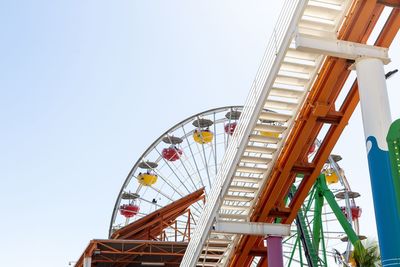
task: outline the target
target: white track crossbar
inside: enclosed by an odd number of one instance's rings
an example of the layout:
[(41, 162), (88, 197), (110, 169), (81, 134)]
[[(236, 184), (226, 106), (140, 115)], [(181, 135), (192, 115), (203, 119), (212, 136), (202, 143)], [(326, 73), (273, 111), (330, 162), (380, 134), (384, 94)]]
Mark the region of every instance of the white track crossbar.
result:
[(228, 233), (249, 235), (266, 236), (270, 235), (277, 236), (290, 236), (290, 225), (284, 224), (266, 223), (244, 222), (235, 222), (217, 221), (214, 227), (214, 232)]

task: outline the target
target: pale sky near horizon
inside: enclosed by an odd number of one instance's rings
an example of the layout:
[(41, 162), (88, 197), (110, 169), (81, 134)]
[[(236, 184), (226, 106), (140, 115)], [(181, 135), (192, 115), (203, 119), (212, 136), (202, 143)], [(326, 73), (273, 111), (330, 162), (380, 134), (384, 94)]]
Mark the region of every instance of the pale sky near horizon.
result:
[[(196, 1), (79, 0), (61, 1), (39, 0), (0, 1), (0, 150), (0, 168), (1, 172), (0, 203), (2, 238), (0, 244), (1, 266), (61, 267), (78, 258), (91, 239), (106, 238), (111, 214), (117, 194), (132, 165), (148, 146), (168, 128), (191, 115), (214, 107), (243, 104), (253, 80), (281, 5), (262, 0), (242, 1)], [(363, 234), (376, 236), (360, 110), (359, 106), (333, 152), (343, 156), (342, 165), (354, 190), (361, 192), (363, 196), (358, 203), (364, 209), (360, 223)], [(400, 73), (387, 81), (393, 119), (400, 118)], [(387, 72), (400, 66), (400, 47), (398, 36), (390, 52), (393, 63), (386, 67)]]

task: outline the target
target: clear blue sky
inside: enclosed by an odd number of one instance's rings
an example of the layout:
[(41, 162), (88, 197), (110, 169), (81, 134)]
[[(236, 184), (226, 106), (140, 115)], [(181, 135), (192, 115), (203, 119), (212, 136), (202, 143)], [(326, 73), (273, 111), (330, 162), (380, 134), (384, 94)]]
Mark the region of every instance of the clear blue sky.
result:
[[(63, 266), (78, 258), (90, 239), (106, 237), (110, 218), (115, 199), (125, 176), (144, 149), (165, 130), (185, 117), (209, 108), (243, 103), (254, 77), (281, 5), (265, 1), (190, 1), (84, 0), (56, 1), (43, 0), (31, 1), (0, 1), (0, 168), (1, 172), (0, 201), (2, 240), (0, 246), (2, 265), (11, 267), (18, 266), (46, 267)], [(360, 222), (369, 234), (374, 232), (366, 166), (364, 142), (359, 109), (354, 116), (335, 150), (344, 157), (343, 166), (354, 188), (364, 193), (363, 206), (365, 220)], [(394, 101), (400, 99), (400, 74), (388, 81), (394, 119), (400, 117), (400, 106)], [(400, 65), (399, 45), (395, 45), (391, 54), (394, 61), (388, 70)]]

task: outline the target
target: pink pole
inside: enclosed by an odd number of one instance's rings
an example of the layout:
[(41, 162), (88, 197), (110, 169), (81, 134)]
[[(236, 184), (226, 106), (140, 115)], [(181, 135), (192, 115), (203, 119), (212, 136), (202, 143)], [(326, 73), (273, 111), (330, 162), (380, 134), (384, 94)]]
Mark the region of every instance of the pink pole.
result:
[(283, 262), (282, 241), (282, 237), (280, 236), (268, 236), (267, 238), (267, 242), (268, 262), (268, 267), (283, 267)]

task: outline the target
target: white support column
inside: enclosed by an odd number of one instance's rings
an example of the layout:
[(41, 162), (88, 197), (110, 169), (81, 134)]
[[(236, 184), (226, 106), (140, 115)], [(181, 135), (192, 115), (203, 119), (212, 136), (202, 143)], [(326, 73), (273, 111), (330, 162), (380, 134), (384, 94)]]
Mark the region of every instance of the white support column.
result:
[(84, 257), (83, 263), (83, 267), (91, 267), (92, 265), (91, 266), (92, 258), (90, 257)]
[(270, 235), (277, 236), (290, 236), (290, 225), (286, 224), (259, 223), (251, 222), (232, 222), (218, 221), (215, 225), (215, 231), (218, 232), (237, 234), (249, 235), (266, 236)]
[(400, 267), (400, 221), (396, 199), (394, 183), (392, 175), (387, 142), (386, 139), (391, 122), (391, 117), (383, 64), (380, 59), (372, 58), (360, 58), (356, 60), (356, 66), (362, 115), (367, 149), (367, 153), (371, 183), (380, 248), (381, 254), (382, 266)]
[(391, 116), (384, 71), (383, 63), (380, 59), (372, 58), (360, 58), (356, 60), (356, 69), (359, 88), (360, 100), (364, 129), (365, 137), (374, 136), (378, 143), (379, 148), (387, 151), (388, 147), (386, 141), (386, 136), (392, 121)]

